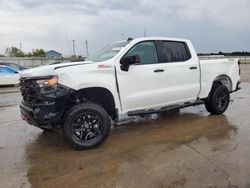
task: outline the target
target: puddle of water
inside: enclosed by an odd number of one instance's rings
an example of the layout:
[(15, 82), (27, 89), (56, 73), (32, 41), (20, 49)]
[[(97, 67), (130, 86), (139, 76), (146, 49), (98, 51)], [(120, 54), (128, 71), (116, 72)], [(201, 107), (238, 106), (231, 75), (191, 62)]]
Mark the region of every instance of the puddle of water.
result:
[[(131, 166), (131, 164), (151, 162), (161, 156), (167, 156), (169, 152), (179, 147), (184, 144), (197, 140), (204, 136), (208, 141), (207, 145), (211, 141), (230, 139), (233, 136), (237, 135), (237, 129), (227, 121), (226, 116), (204, 116), (186, 112), (184, 113), (176, 113), (169, 115), (164, 115), (155, 120), (142, 119), (139, 121), (126, 124), (115, 128), (106, 142), (99, 148), (87, 151), (73, 151), (67, 144), (62, 141), (62, 137), (56, 133), (50, 134), (41, 133), (34, 142), (28, 144), (26, 151), (31, 167), (28, 173), (29, 180), (34, 187), (53, 186), (72, 186), (76, 181), (81, 185), (85, 184), (91, 187), (113, 187), (117, 185), (117, 181), (122, 173), (121, 167)], [(159, 162), (165, 162), (163, 157)], [(131, 173), (134, 171), (131, 168)]]
[(243, 89), (236, 93), (232, 94), (232, 103), (224, 116), (210, 116), (203, 107), (192, 107), (176, 112), (168, 113), (157, 116), (151, 116), (144, 118), (134, 118), (115, 126), (107, 140), (100, 147), (86, 151), (73, 151), (58, 133), (45, 133), (20, 121), (18, 106), (6, 107), (6, 111), (1, 111), (0, 116), (1, 121), (0, 144), (1, 165), (0, 163), (1, 176), (6, 175), (1, 179), (7, 179), (6, 169), (9, 169), (9, 175), (23, 168), (22, 172), (32, 187), (157, 187), (207, 187), (211, 186), (226, 187), (232, 182), (243, 187), (250, 183), (249, 137), (250, 131), (249, 121), (250, 101), (250, 84), (242, 84)]

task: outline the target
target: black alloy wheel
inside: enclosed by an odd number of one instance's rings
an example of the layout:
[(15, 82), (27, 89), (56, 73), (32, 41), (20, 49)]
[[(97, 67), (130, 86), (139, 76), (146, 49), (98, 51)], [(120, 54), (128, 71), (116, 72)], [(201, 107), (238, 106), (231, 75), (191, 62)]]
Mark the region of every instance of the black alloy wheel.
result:
[(228, 107), (230, 100), (230, 95), (228, 90), (227, 87), (226, 87), (222, 85), (217, 85), (213, 87), (210, 93), (208, 98), (207, 98), (205, 102), (205, 106), (208, 112), (212, 113), (210, 114), (218, 115), (224, 113)]
[(218, 109), (218, 110), (223, 111), (227, 108), (229, 100), (227, 92), (225, 90), (221, 90), (221, 91), (218, 95), (216, 99), (216, 105)]
[(102, 106), (94, 103), (84, 102), (86, 103), (81, 103), (76, 105), (72, 107), (65, 113), (64, 120), (64, 125), (63, 129), (64, 135), (66, 139), (70, 145), (77, 149), (89, 149), (101, 144), (105, 140), (109, 134), (111, 125), (111, 120), (109, 116)]
[(92, 113), (84, 112), (76, 116), (75, 120), (73, 120), (72, 128), (73, 138), (80, 142), (95, 142), (101, 135), (102, 128), (100, 124), (100, 117), (98, 117), (98, 115)]

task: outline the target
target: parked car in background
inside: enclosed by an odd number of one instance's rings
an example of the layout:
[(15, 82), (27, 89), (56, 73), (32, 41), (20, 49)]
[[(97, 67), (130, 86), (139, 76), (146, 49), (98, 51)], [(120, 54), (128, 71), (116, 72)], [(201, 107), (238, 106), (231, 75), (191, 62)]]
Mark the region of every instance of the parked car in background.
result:
[(8, 66), (14, 69), (19, 72), (20, 71), (22, 71), (28, 69), (27, 67), (22, 66), (18, 64), (12, 63), (6, 63), (0, 62), (0, 65), (3, 65)]
[(0, 65), (0, 86), (11, 85), (15, 85), (19, 84), (20, 74), (18, 71), (11, 67), (10, 66)]

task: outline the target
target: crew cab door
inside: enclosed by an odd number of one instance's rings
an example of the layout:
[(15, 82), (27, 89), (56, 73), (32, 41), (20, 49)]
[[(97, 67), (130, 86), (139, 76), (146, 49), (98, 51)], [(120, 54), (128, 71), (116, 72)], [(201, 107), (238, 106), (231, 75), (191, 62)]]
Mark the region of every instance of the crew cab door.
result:
[(125, 71), (121, 70), (120, 63), (117, 63), (117, 78), (120, 96), (122, 108), (123, 111), (131, 111), (133, 110), (149, 108), (157, 106), (162, 105), (166, 99), (165, 93), (166, 83), (166, 78), (165, 71), (166, 65), (163, 63), (159, 63), (155, 42), (156, 41), (145, 41), (135, 44), (122, 58), (136, 55), (140, 57), (140, 62), (129, 66), (129, 70)]
[(190, 42), (187, 43), (182, 41), (156, 41), (157, 47), (159, 54), (159, 61), (165, 65), (165, 86), (167, 89), (165, 95), (165, 103), (169, 104), (174, 104), (196, 100), (200, 89), (200, 69), (198, 59), (194, 50)]

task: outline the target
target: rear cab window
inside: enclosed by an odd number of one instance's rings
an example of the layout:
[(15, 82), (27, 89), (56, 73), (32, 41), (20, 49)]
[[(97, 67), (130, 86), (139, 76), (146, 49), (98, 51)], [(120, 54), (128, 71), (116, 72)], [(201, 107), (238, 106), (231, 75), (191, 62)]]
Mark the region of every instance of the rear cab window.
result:
[(157, 41), (157, 47), (159, 54), (159, 61), (162, 62), (170, 62), (168, 63), (175, 62), (184, 62), (190, 59), (191, 59), (191, 54), (188, 47), (186, 43), (181, 41)]

